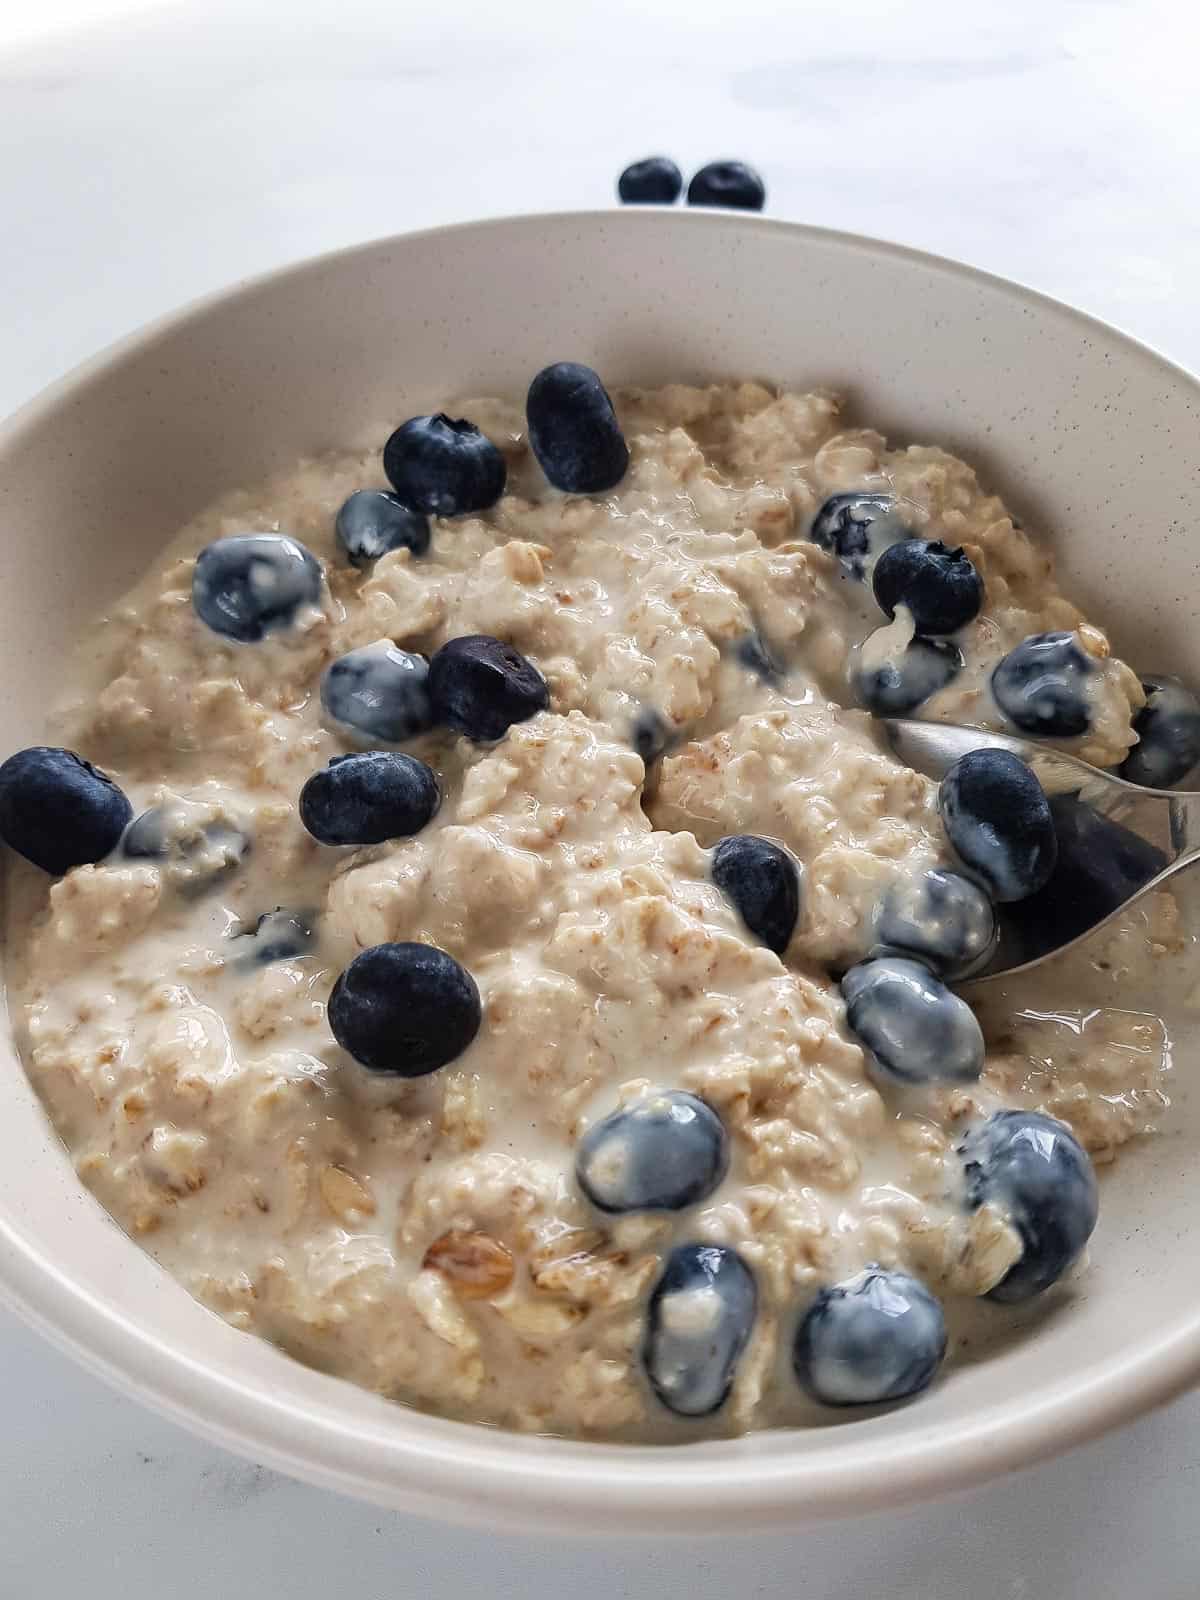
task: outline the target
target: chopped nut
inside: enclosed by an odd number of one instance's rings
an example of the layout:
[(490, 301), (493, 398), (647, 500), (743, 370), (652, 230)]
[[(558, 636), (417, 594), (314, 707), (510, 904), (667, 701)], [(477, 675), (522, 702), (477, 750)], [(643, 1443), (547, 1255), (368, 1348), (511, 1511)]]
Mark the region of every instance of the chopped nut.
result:
[(319, 1183), (322, 1198), (332, 1214), (343, 1221), (354, 1221), (358, 1215), (372, 1215), (377, 1208), (369, 1191), (364, 1184), (343, 1166), (334, 1164), (323, 1168), (320, 1174)]
[(423, 1259), (423, 1268), (436, 1270), (446, 1278), (460, 1296), (470, 1299), (489, 1298), (503, 1292), (512, 1281), (514, 1270), (512, 1254), (505, 1245), (484, 1233), (453, 1229), (442, 1235), (430, 1245)]

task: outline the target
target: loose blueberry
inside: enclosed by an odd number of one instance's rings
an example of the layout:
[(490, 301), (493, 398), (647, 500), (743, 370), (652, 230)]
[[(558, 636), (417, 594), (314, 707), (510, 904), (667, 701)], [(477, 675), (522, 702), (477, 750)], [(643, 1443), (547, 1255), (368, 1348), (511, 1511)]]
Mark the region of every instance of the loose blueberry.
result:
[[(885, 629), (865, 641), (852, 677), (852, 687), (861, 704), (876, 716), (904, 716), (915, 709), (954, 680), (962, 670), (964, 663), (961, 651), (949, 640), (913, 638), (897, 659), (874, 660), (871, 645)], [(866, 668), (861, 664), (865, 658), (874, 664)]]
[(893, 618), (897, 604), (904, 604), (912, 615), (918, 635), (949, 635), (976, 618), (983, 604), (983, 584), (977, 570), (961, 548), (951, 549), (941, 542), (907, 538), (892, 545), (881, 554), (875, 566), (872, 579), (874, 596), (888, 618)]
[(847, 1025), (866, 1050), (873, 1066), (884, 1079), (907, 1084), (975, 1081), (984, 1065), (984, 1042), (979, 1023), (968, 1005), (952, 992), (921, 963), (898, 957), (880, 957), (856, 965), (841, 979), (841, 990), (847, 1006)]
[(479, 743), (499, 740), (512, 724), (527, 720), (549, 705), (548, 687), (538, 670), (513, 647), (487, 635), (468, 635), (451, 640), (436, 652), (429, 665), (429, 689), (436, 717), (458, 732)]
[(839, 559), (846, 574), (857, 581), (864, 581), (869, 566), (882, 550), (905, 534), (896, 512), (896, 503), (889, 495), (870, 493), (839, 493), (827, 498), (816, 514), (809, 533), (810, 540)]
[(629, 452), (610, 399), (598, 375), (589, 366), (563, 361), (541, 370), (530, 385), (526, 406), (529, 443), (547, 479), (555, 487), (568, 493), (593, 494), (612, 488), (621, 480), (629, 465)]
[(48, 873), (60, 875), (79, 865), (98, 862), (115, 849), (132, 815), (132, 807), (123, 793), (108, 775), (68, 750), (51, 747), (32, 747), (13, 754), (0, 767), (0, 837), (13, 849)]
[(679, 1090), (652, 1093), (610, 1114), (587, 1131), (577, 1148), (576, 1171), (581, 1190), (598, 1209), (611, 1213), (681, 1210), (710, 1196), (720, 1184), (728, 1168), (728, 1139), (721, 1119), (703, 1100)]
[(977, 884), (959, 874), (940, 868), (931, 868), (913, 878), (901, 878), (889, 888), (877, 910), (873, 929), (880, 946), (873, 954), (898, 953), (929, 965), (944, 977), (957, 977), (976, 969), (993, 950), (997, 931), (995, 914), (989, 898)]
[(713, 881), (732, 903), (751, 933), (776, 954), (782, 955), (790, 940), (798, 918), (800, 902), (800, 871), (795, 859), (787, 852), (769, 840), (753, 835), (733, 835), (721, 840), (714, 848), (711, 867)]
[(259, 917), (252, 930), (233, 936), (239, 965), (246, 968), (262, 966), (303, 956), (311, 950), (317, 938), (312, 913), (291, 911), (278, 907)]
[(429, 822), (439, 807), (440, 793), (436, 777), (427, 764), (400, 752), (374, 751), (333, 757), (327, 766), (310, 777), (301, 790), (299, 802), (300, 817), (309, 834), (328, 846), (375, 844), (415, 834)]
[(1130, 782), (1149, 787), (1164, 789), (1179, 785), (1200, 761), (1200, 700), (1176, 678), (1164, 676), (1145, 676), (1141, 682), (1147, 697), (1146, 705), (1134, 716), (1133, 728), (1140, 740), (1130, 751), (1119, 769), (1120, 776)]
[(1006, 750), (981, 749), (964, 755), (945, 775), (939, 790), (939, 806), (947, 836), (962, 861), (982, 880), (994, 901), (1005, 902), (1017, 901), (1035, 892), (1047, 882), (1057, 861), (1057, 843), (1051, 810), (1037, 777), (1018, 757)]
[(702, 1417), (718, 1410), (729, 1396), (738, 1362), (754, 1328), (758, 1294), (751, 1270), (733, 1249), (716, 1245), (684, 1244), (673, 1249), (650, 1299), (642, 1358), (647, 1377), (658, 1399), (672, 1412), (683, 1417)]
[(815, 1400), (830, 1406), (868, 1405), (901, 1400), (928, 1387), (944, 1358), (948, 1344), (942, 1305), (920, 1281), (901, 1271), (870, 1267), (848, 1281), (819, 1291), (799, 1325), (793, 1350), (794, 1370), (801, 1385)]
[(433, 727), (435, 719), (430, 690), (430, 666), (425, 658), (386, 641), (349, 652), (331, 663), (321, 677), (320, 699), (330, 719), (352, 730), (361, 740), (391, 744), (403, 742)]
[(482, 1015), (479, 992), (471, 974), (442, 949), (421, 943), (387, 943), (365, 949), (339, 977), (329, 1000), (328, 1017), (334, 1038), (359, 1064), (376, 1073), (413, 1078), (430, 1074), (463, 1053), (478, 1033)]
[(636, 715), (632, 728), (632, 741), (634, 748), (648, 768), (660, 758), (668, 747), (670, 740), (670, 731), (664, 717), (652, 707), (643, 707)]
[(424, 514), (405, 505), (396, 495), (384, 490), (364, 489), (351, 494), (341, 507), (336, 517), (335, 534), (338, 543), (354, 567), (366, 567), (385, 554), (399, 548), (407, 548), (415, 556), (425, 555), (429, 547), (431, 535), (428, 519)]
[(688, 205), (719, 207), (761, 211), (765, 202), (766, 192), (763, 180), (753, 168), (739, 161), (717, 161), (708, 164), (697, 171), (691, 180), (687, 193)]
[(439, 414), (412, 418), (400, 426), (388, 439), (383, 450), (383, 470), (403, 504), (428, 515), (451, 517), (484, 510), (496, 503), (504, 491), (507, 471), (502, 453), (472, 422)]
[(1002, 713), (1021, 731), (1040, 737), (1075, 737), (1087, 732), (1091, 724), (1091, 712), (1086, 693), (1086, 682), (1096, 670), (1096, 664), (1073, 633), (1060, 631), (1028, 636), (995, 666), (991, 681), (993, 695)]
[(987, 1297), (1007, 1304), (1027, 1300), (1055, 1283), (1078, 1259), (1098, 1221), (1098, 1187), (1090, 1158), (1064, 1123), (1037, 1111), (1012, 1110), (999, 1112), (967, 1137), (961, 1146), (969, 1207), (994, 1204), (1021, 1237), (1022, 1255)]
[(230, 823), (216, 819), (197, 824), (189, 822), (187, 812), (164, 803), (145, 811), (130, 824), (122, 840), (122, 851), (128, 858), (159, 860), (171, 882), (184, 893), (201, 894), (236, 873), (249, 851), (250, 841), (246, 834)]
[(736, 647), (737, 660), (760, 680), (769, 683), (776, 681), (780, 675), (781, 668), (760, 632), (756, 629), (742, 636)]
[(654, 156), (631, 164), (620, 175), (618, 182), (618, 196), (623, 203), (673, 204), (679, 197), (683, 183), (682, 172), (673, 161), (663, 156)]
[(272, 533), (257, 533), (223, 538), (205, 547), (197, 557), (192, 580), (192, 602), (196, 615), (213, 631), (242, 643), (260, 642), (267, 634), (292, 625), (303, 606), (315, 606), (321, 598), (321, 567), (311, 552), (292, 538)]

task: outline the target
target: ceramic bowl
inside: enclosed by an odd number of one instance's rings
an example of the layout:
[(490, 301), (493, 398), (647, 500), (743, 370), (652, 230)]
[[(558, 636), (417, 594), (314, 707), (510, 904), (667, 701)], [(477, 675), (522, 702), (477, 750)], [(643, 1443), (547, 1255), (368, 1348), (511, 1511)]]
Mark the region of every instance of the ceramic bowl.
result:
[[(756, 378), (847, 391), (853, 412), (899, 439), (941, 443), (972, 461), (1022, 518), (1050, 535), (1068, 588), (1133, 663), (1200, 676), (1199, 389), (1194, 379), (1121, 334), (1038, 294), (961, 266), (869, 240), (737, 215), (633, 211), (504, 220), (391, 239), (302, 264), (223, 293), (137, 334), (47, 391), (0, 431), (0, 511), (7, 577), (0, 598), (0, 748), (36, 741), (61, 663), (82, 621), (130, 583), (171, 533), (215, 495), (325, 447), (358, 443), (381, 421), (401, 419), (455, 393), (521, 392), (533, 371), (558, 358), (589, 361), (611, 382)], [(474, 1522), (592, 1534), (747, 1531), (907, 1502), (968, 1486), (1063, 1449), (1172, 1396), (1200, 1373), (1200, 1306), (1186, 1249), (1200, 1222), (1196, 1110), (1179, 1094), (1164, 1135), (1147, 1141), (1106, 1180), (1091, 1267), (1053, 1315), (985, 1359), (959, 1365), (915, 1405), (805, 1432), (767, 1431), (739, 1441), (633, 1448), (509, 1434), (421, 1415), (309, 1369), (206, 1312), (122, 1234), (80, 1184), (6, 1042), (0, 1103), (0, 1291), (49, 1337), (131, 1394), (231, 1449), (299, 1476), (397, 1508)]]

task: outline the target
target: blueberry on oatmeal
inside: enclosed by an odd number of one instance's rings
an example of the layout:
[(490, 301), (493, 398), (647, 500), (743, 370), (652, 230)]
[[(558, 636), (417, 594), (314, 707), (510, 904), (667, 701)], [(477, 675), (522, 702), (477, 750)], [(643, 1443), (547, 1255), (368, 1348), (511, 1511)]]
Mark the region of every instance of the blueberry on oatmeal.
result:
[(857, 581), (864, 581), (868, 568), (886, 547), (905, 535), (897, 513), (896, 502), (891, 496), (880, 493), (835, 493), (825, 501), (815, 515), (809, 533), (810, 540), (822, 549), (838, 558), (846, 574)]
[(429, 549), (431, 537), (429, 521), (426, 515), (405, 505), (398, 496), (386, 490), (364, 489), (352, 493), (338, 510), (335, 525), (335, 538), (353, 566), (364, 568), (392, 550), (407, 548), (414, 556), (424, 555)]
[(498, 502), (505, 488), (507, 470), (503, 454), (477, 426), (465, 419), (453, 419), (444, 413), (411, 418), (392, 433), (383, 449), (383, 469), (402, 504), (430, 516), (455, 517), (485, 510)]
[(122, 791), (108, 775), (72, 751), (56, 747), (36, 746), (17, 752), (0, 764), (0, 836), (12, 849), (48, 873), (60, 876), (76, 866), (98, 862), (116, 848), (132, 816), (132, 806)]
[(841, 980), (847, 1025), (863, 1047), (876, 1073), (885, 1080), (906, 1084), (975, 1081), (984, 1065), (984, 1042), (979, 1023), (967, 1003), (953, 993), (920, 962), (891, 956), (868, 960), (849, 970)]
[(250, 849), (250, 839), (244, 830), (227, 821), (214, 819), (191, 824), (185, 811), (168, 802), (146, 810), (130, 824), (121, 842), (122, 854), (131, 859), (155, 860), (161, 864), (169, 880), (184, 893), (200, 894), (222, 883), (234, 874), (244, 861)]
[(644, 1371), (656, 1396), (667, 1409), (680, 1417), (699, 1418), (717, 1411), (729, 1397), (739, 1360), (753, 1331), (757, 1307), (757, 1291), (753, 1274), (736, 1250), (723, 1246), (687, 1242), (672, 1250), (650, 1298), (642, 1356)]
[(828, 1406), (849, 1406), (878, 1404), (905, 1399), (927, 1388), (946, 1355), (947, 1335), (942, 1305), (926, 1286), (906, 1272), (871, 1266), (847, 1281), (821, 1290), (802, 1317), (794, 1342), (793, 1365), (799, 1383), (812, 1398)]
[(781, 676), (782, 668), (759, 629), (753, 629), (738, 640), (736, 647), (736, 656), (739, 662), (757, 678), (766, 683), (773, 683)]
[(375, 1073), (410, 1078), (426, 1076), (460, 1056), (473, 1041), (481, 1026), (482, 1008), (479, 991), (471, 974), (444, 950), (424, 943), (398, 942), (373, 946), (361, 952), (338, 978), (328, 1002), (328, 1020), (336, 1042), (363, 1067)]
[(894, 616), (897, 605), (903, 604), (911, 612), (918, 636), (941, 636), (953, 634), (977, 616), (983, 604), (983, 583), (974, 565), (961, 548), (951, 549), (941, 542), (913, 538), (899, 541), (884, 550), (873, 568), (872, 583), (876, 600), (889, 619)]
[(526, 403), (529, 443), (547, 479), (554, 487), (572, 494), (594, 494), (613, 488), (623, 478), (629, 464), (629, 452), (609, 395), (597, 373), (587, 366), (572, 362), (559, 362), (540, 371), (530, 385)]
[(889, 888), (875, 911), (874, 931), (878, 946), (871, 954), (899, 954), (927, 964), (944, 978), (960, 977), (978, 968), (993, 950), (997, 935), (997, 920), (990, 900), (979, 884), (953, 871), (935, 866), (914, 877), (900, 876)]
[(1135, 715), (1133, 728), (1139, 739), (1119, 768), (1119, 775), (1129, 782), (1152, 788), (1167, 789), (1180, 784), (1200, 761), (1200, 700), (1177, 678), (1159, 675), (1146, 675), (1141, 679), (1147, 702)]
[(361, 742), (392, 744), (401, 743), (429, 730), (436, 721), (430, 690), (430, 665), (422, 655), (403, 650), (386, 640), (352, 651), (330, 663), (320, 681), (320, 700), (329, 719), (349, 730)]
[(634, 718), (631, 731), (631, 741), (635, 750), (648, 768), (662, 757), (670, 744), (670, 730), (664, 718), (652, 707), (642, 707)]
[(713, 850), (711, 870), (713, 880), (735, 907), (749, 931), (771, 950), (780, 955), (786, 950), (799, 916), (800, 898), (800, 869), (794, 857), (770, 840), (752, 835), (733, 835), (719, 841)]
[(1093, 721), (1086, 686), (1096, 670), (1096, 662), (1083, 648), (1075, 632), (1058, 631), (1028, 636), (996, 665), (991, 678), (992, 695), (1003, 714), (1023, 732), (1040, 737), (1069, 738), (1087, 733)]
[(672, 204), (679, 198), (683, 184), (682, 173), (675, 162), (664, 156), (653, 156), (633, 163), (623, 170), (618, 181), (618, 196), (623, 203), (646, 204)]
[(1098, 1218), (1098, 1188), (1091, 1160), (1067, 1125), (1039, 1111), (1007, 1110), (996, 1113), (964, 1139), (960, 1147), (970, 1208), (991, 1204), (1013, 1225), (1021, 1240), (1022, 1254), (987, 1297), (1010, 1304), (1030, 1299), (1052, 1285), (1080, 1258)]
[(1055, 867), (1058, 848), (1052, 813), (1042, 787), (1029, 767), (1010, 751), (983, 748), (963, 756), (946, 774), (939, 789), (939, 807), (948, 839), (965, 865), (982, 881), (994, 901), (1013, 902), (1031, 895), (1046, 883)]
[(722, 1120), (705, 1102), (684, 1090), (654, 1091), (613, 1112), (588, 1129), (576, 1149), (576, 1173), (580, 1188), (595, 1207), (609, 1213), (681, 1210), (710, 1196), (719, 1185), (728, 1169), (728, 1140)]
[(202, 549), (196, 560), (192, 583), (192, 601), (196, 616), (214, 632), (241, 643), (259, 643), (269, 634), (292, 626), (303, 607), (315, 607), (321, 598), (322, 576), (320, 565), (310, 551), (293, 539), (277, 533), (255, 533), (220, 539)]
[(450, 728), (479, 743), (500, 740), (511, 725), (527, 720), (549, 706), (549, 690), (538, 669), (513, 647), (489, 635), (469, 635), (450, 640), (436, 652), (429, 663), (429, 689), (435, 716)]
[(765, 203), (766, 192), (763, 180), (753, 168), (740, 161), (724, 160), (707, 164), (695, 173), (688, 186), (687, 203), (694, 206), (706, 206), (761, 211)]
[(295, 959), (308, 953), (315, 943), (316, 935), (313, 915), (309, 912), (293, 911), (278, 907), (258, 918), (253, 928), (232, 937), (238, 964), (246, 968), (266, 966), (277, 962)]
[(300, 817), (307, 831), (321, 843), (332, 845), (376, 844), (416, 834), (433, 818), (441, 801), (436, 775), (424, 762), (396, 751), (371, 751), (333, 757), (326, 767), (311, 776), (300, 791), (299, 804)]
[(852, 689), (863, 707), (878, 716), (905, 716), (950, 684), (961, 673), (964, 663), (961, 651), (950, 640), (913, 637), (896, 656), (884, 656), (880, 659), (871, 644), (885, 629), (865, 641), (858, 654), (858, 662), (852, 673)]

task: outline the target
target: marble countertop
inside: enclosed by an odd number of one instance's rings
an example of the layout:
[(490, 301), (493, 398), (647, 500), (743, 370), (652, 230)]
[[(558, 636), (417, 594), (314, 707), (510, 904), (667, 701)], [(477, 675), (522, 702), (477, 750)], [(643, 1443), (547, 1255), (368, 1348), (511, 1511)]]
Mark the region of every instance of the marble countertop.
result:
[[(1174, 0), (979, 0), (798, 0), (787, 12), (766, 0), (719, 8), (705, 0), (657, 0), (650, 19), (630, 0), (425, 6), (317, 0), (40, 0), (17, 16), (0, 7), (0, 288), (5, 302), (0, 414), (114, 337), (198, 294), (287, 260), (392, 231), (484, 214), (608, 204), (623, 163), (661, 149), (686, 166), (738, 154), (764, 171), (772, 214), (891, 237), (1016, 277), (1110, 319), (1189, 366), (1200, 367), (1200, 217), (1193, 200), (1200, 141), (1192, 68), (1200, 25)], [(632, 1544), (534, 1540), (450, 1531), (341, 1500), (226, 1455), (115, 1396), (0, 1311), (0, 1599), (191, 1597), (458, 1596), (664, 1600), (700, 1595), (907, 1600), (1194, 1600), (1200, 1581), (1193, 1501), (1200, 1478), (1200, 1396), (1184, 1400), (1093, 1446), (948, 1505), (752, 1541)]]

